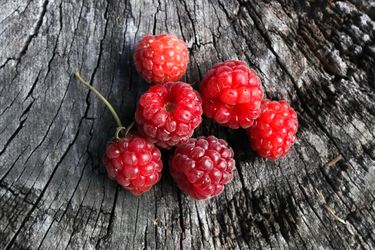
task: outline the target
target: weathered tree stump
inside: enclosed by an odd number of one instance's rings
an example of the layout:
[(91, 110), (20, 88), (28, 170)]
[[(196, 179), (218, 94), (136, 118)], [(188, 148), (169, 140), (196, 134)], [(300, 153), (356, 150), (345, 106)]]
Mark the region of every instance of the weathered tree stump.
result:
[[(375, 62), (375, 5), (371, 0), (329, 1), (226, 1), (222, 0), (136, 1), (0, 0), (0, 248), (61, 249), (256, 249), (260, 248), (325, 249), (373, 249), (375, 245)], [(237, 170), (234, 180), (220, 197), (207, 201), (194, 201), (182, 194), (170, 178), (166, 163), (162, 181), (147, 194), (136, 198), (107, 178), (101, 160), (106, 141), (114, 134), (115, 125), (110, 114), (96, 97), (77, 83), (72, 74), (77, 70), (104, 94), (120, 112), (122, 120), (128, 125), (132, 120), (137, 99), (149, 86), (136, 73), (132, 57), (133, 46), (144, 34), (173, 33), (187, 41), (190, 51), (190, 66), (184, 79), (196, 88), (203, 75), (214, 63), (230, 59), (246, 60), (260, 74), (267, 98), (286, 99), (298, 112), (300, 124), (297, 141), (287, 158), (273, 162), (259, 157), (250, 150), (244, 130), (229, 130), (206, 119), (195, 134), (214, 135), (227, 139), (236, 152)], [(169, 153), (165, 152), (165, 164)]]

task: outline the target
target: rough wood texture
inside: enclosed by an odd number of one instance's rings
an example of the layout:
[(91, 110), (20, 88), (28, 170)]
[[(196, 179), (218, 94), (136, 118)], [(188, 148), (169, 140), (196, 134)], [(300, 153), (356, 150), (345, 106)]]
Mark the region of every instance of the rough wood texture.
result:
[[(232, 1), (220, 0), (97, 1), (39, 0), (0, 0), (0, 248), (83, 249), (255, 249), (259, 248), (324, 249), (375, 249), (375, 62), (375, 4), (371, 0), (329, 1)], [(209, 201), (195, 202), (179, 192), (170, 177), (166, 166), (162, 181), (148, 193), (140, 197), (134, 197), (106, 178), (105, 171), (100, 161), (107, 139), (113, 135), (115, 126), (110, 114), (94, 95), (80, 86), (71, 74), (77, 70), (106, 96), (121, 113), (121, 118), (128, 124), (132, 119), (137, 98), (148, 86), (136, 73), (132, 58), (133, 45), (144, 35), (163, 32), (175, 33), (189, 43), (191, 62), (185, 80), (196, 87), (211, 64), (228, 59), (244, 59), (260, 74), (267, 98), (285, 98), (297, 110), (300, 122), (299, 139), (287, 157), (275, 162), (263, 160), (250, 150), (244, 131), (231, 131), (206, 120), (195, 134), (213, 134), (227, 139), (236, 152), (237, 168), (235, 179), (220, 197)]]

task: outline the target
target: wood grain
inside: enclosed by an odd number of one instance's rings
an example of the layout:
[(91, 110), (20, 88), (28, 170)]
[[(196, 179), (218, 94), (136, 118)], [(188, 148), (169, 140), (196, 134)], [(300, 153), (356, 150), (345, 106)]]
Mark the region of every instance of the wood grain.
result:
[[(375, 249), (375, 58), (375, 7), (372, 1), (360, 0), (338, 1), (296, 1), (180, 0), (136, 1), (87, 0), (79, 1), (57, 0), (0, 0), (0, 249), (271, 249)], [(250, 150), (245, 132), (221, 127), (206, 118), (195, 135), (212, 134), (227, 139), (236, 152), (237, 170), (234, 180), (220, 197), (207, 201), (194, 201), (179, 192), (169, 175), (166, 163), (162, 181), (144, 196), (134, 197), (107, 178), (100, 160), (107, 140), (114, 134), (115, 126), (110, 114), (94, 95), (79, 85), (71, 73), (78, 71), (107, 97), (119, 111), (124, 124), (132, 122), (137, 98), (149, 87), (135, 72), (132, 53), (135, 44), (144, 34), (173, 33), (188, 42), (191, 62), (184, 80), (197, 87), (206, 71), (215, 63), (229, 59), (245, 60), (259, 73), (267, 98), (287, 100), (298, 112), (300, 125), (297, 142), (287, 157), (275, 162), (264, 160)], [(166, 161), (170, 152), (163, 151)]]

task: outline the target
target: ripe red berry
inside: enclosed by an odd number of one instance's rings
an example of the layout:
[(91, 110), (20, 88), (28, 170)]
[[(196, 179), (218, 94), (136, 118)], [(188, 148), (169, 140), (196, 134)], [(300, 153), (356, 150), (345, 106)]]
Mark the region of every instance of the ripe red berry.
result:
[(177, 145), (174, 155), (169, 160), (171, 174), (180, 189), (195, 199), (207, 199), (221, 194), (224, 189), (224, 185), (230, 182), (234, 178), (232, 173), (235, 167), (235, 162), (233, 158), (234, 152), (228, 145), (226, 141), (217, 138), (213, 136), (206, 137), (191, 138), (188, 142)]
[(205, 76), (200, 86), (203, 104), (203, 109), (206, 116), (214, 120), (220, 124), (232, 128), (247, 128), (251, 126), (260, 113), (260, 105), (263, 98), (263, 91), (260, 80), (255, 71), (250, 68), (243, 61), (227, 61), (225, 62), (216, 64), (211, 68)]
[(202, 109), (200, 95), (190, 85), (182, 82), (177, 82), (175, 83), (168, 83), (161, 85), (155, 85), (150, 87), (148, 91), (141, 96), (137, 108), (135, 117), (141, 134), (146, 136), (151, 141), (164, 148), (168, 148), (177, 144), (185, 141), (192, 136), (194, 130), (201, 122)]
[(134, 54), (134, 59), (136, 68), (140, 75), (148, 82), (152, 84), (157, 84), (178, 81), (185, 73), (189, 61), (188, 54), (188, 49), (186, 43), (173, 35), (167, 34), (161, 34), (163, 35), (151, 36), (145, 36), (136, 46)]
[(114, 141), (109, 142), (107, 146), (106, 152), (103, 158), (103, 162), (106, 167), (108, 175), (111, 179), (115, 179), (118, 183), (135, 195), (139, 195), (147, 191), (158, 182), (161, 176), (162, 164), (160, 150), (147, 140), (138, 136), (132, 135), (121, 139), (114, 139)]
[(267, 99), (262, 101), (261, 110), (261, 114), (255, 122), (253, 126), (248, 129), (247, 131), (250, 136), (251, 147), (260, 155), (271, 160), (275, 160), (287, 154), (290, 148), (296, 140), (296, 134), (298, 127), (298, 122), (296, 112), (284, 101), (271, 101)]
[[(133, 123), (127, 128), (123, 127), (120, 119), (116, 111), (104, 96), (94, 87), (89, 83), (82, 79), (78, 71), (75, 75), (83, 85), (93, 91), (101, 100), (106, 106), (112, 114), (117, 124), (117, 130), (115, 139), (114, 139), (107, 144), (106, 152), (103, 158), (103, 162), (106, 167), (108, 175), (110, 178), (114, 179), (125, 188), (129, 190), (132, 194), (137, 195), (141, 194), (149, 190), (160, 179), (162, 167), (161, 155), (159, 149), (146, 139), (136, 135), (131, 135), (127, 136), (134, 123)], [(120, 135), (125, 137), (121, 138), (120, 139)]]

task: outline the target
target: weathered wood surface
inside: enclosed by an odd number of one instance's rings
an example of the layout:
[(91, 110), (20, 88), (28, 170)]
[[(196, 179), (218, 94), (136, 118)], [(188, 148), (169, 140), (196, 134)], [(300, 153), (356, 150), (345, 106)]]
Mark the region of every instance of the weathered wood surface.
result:
[[(130, 1), (0, 0), (0, 248), (83, 249), (261, 249), (279, 248), (304, 249), (375, 249), (375, 95), (374, 91), (375, 65), (375, 4), (371, 0), (329, 1), (262, 1), (186, 0)], [(136, 73), (132, 58), (133, 45), (144, 35), (163, 32), (174, 33), (188, 42), (191, 60), (185, 80), (196, 86), (211, 64), (228, 59), (246, 60), (260, 74), (267, 98), (286, 98), (298, 112), (300, 125), (297, 142), (287, 157), (275, 162), (264, 160), (250, 150), (243, 130), (231, 131), (206, 120), (196, 134), (213, 134), (227, 139), (235, 151), (238, 169), (234, 180), (220, 197), (209, 201), (195, 202), (179, 192), (170, 177), (166, 166), (162, 181), (148, 193), (140, 197), (134, 197), (106, 178), (105, 171), (100, 161), (107, 139), (113, 135), (115, 126), (110, 114), (98, 99), (80, 86), (71, 74), (78, 69), (121, 111), (121, 118), (128, 124), (132, 119), (137, 98), (148, 86)]]

